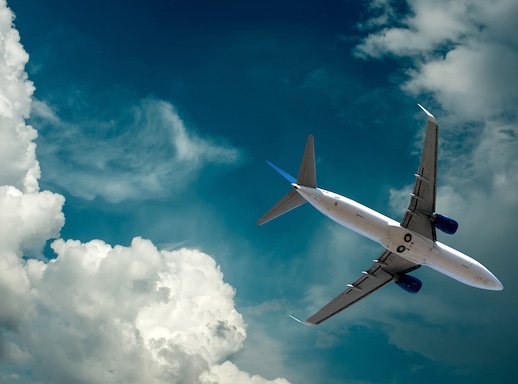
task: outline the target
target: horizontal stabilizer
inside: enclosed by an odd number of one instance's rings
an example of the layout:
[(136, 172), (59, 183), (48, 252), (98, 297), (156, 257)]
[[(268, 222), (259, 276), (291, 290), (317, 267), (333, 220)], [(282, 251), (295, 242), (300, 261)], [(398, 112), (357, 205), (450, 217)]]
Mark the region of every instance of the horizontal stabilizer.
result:
[(282, 199), (259, 220), (257, 224), (261, 225), (291, 210), (292, 210), (305, 203), (306, 201), (301, 195), (297, 193), (295, 189), (293, 189)]

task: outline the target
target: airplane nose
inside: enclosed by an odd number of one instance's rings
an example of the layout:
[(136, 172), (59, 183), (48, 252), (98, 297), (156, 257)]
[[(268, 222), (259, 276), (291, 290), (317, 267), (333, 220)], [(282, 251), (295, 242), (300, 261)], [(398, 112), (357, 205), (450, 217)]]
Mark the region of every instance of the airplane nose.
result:
[(494, 277), (494, 281), (493, 281), (491, 286), (493, 290), (497, 290), (498, 291), (503, 290), (503, 285), (497, 278), (493, 276)]
[(497, 291), (503, 290), (503, 285), (489, 270), (482, 266), (481, 271), (479, 278), (480, 282), (484, 285), (483, 286), (484, 289)]

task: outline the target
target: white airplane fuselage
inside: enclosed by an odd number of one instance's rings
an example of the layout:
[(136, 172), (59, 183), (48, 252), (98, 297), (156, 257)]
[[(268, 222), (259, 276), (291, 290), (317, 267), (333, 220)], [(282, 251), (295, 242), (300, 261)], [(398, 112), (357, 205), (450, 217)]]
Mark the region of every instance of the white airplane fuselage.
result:
[(403, 227), (396, 221), (355, 201), (335, 193), (319, 188), (314, 188), (303, 186), (293, 183), (292, 185), (300, 195), (318, 210), (337, 223), (381, 244), (386, 249), (414, 263), (427, 266), (465, 284), (475, 287), (488, 290), (501, 290), (503, 287), (501, 283), (489, 270), (476, 260), (442, 243), (427, 238), (415, 232)]

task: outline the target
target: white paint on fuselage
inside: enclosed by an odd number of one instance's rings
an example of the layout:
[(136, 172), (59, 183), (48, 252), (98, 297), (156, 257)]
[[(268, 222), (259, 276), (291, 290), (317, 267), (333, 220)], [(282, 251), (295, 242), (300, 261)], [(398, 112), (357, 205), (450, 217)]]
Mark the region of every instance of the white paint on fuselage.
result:
[(414, 263), (427, 266), (465, 284), (479, 288), (491, 290), (501, 290), (503, 287), (499, 280), (486, 268), (482, 264), (470, 257), (458, 251), (439, 242), (434, 241), (403, 227), (396, 221), (355, 201), (335, 193), (323, 189), (306, 187), (294, 184), (294, 189), (319, 211), (337, 223), (379, 243), (388, 250)]
[(387, 237), (387, 226), (390, 224), (399, 225), (396, 221), (355, 201), (335, 193), (318, 188), (313, 188), (295, 185), (296, 190), (312, 205), (318, 210), (339, 224), (356, 232), (370, 239), (378, 242), (383, 238)]

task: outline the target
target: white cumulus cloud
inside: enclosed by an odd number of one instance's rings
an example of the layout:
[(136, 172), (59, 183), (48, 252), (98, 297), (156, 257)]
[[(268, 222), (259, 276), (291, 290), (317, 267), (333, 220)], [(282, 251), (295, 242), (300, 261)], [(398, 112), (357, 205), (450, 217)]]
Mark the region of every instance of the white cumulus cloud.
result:
[(31, 259), (27, 264), (27, 273), (31, 290), (29, 301), (33, 303), (38, 316), (30, 317), (25, 332), (29, 333), (31, 365), (41, 378), (50, 382), (92, 382), (91, 376), (98, 382), (200, 382), (199, 376), (240, 349), (246, 336), (245, 326), (241, 315), (235, 310), (233, 301), (234, 289), (223, 281), (223, 275), (211, 257), (196, 250), (159, 251), (150, 241), (135, 237), (129, 247), (118, 246), (112, 247), (99, 240), (83, 243), (72, 240), (57, 240), (51, 245), (58, 258), (47, 263)]
[(30, 99), (34, 90), (33, 83), (27, 80), (27, 75), (24, 69), (29, 57), (19, 42), (19, 32), (11, 27), (12, 13), (5, 6), (5, 1), (2, 1), (3, 8), (0, 12), (0, 117), (0, 171), (0, 185), (8, 184), (14, 186), (23, 191), (38, 191), (39, 165), (36, 160), (34, 140), (37, 136), (36, 130), (24, 123), (30, 112)]

